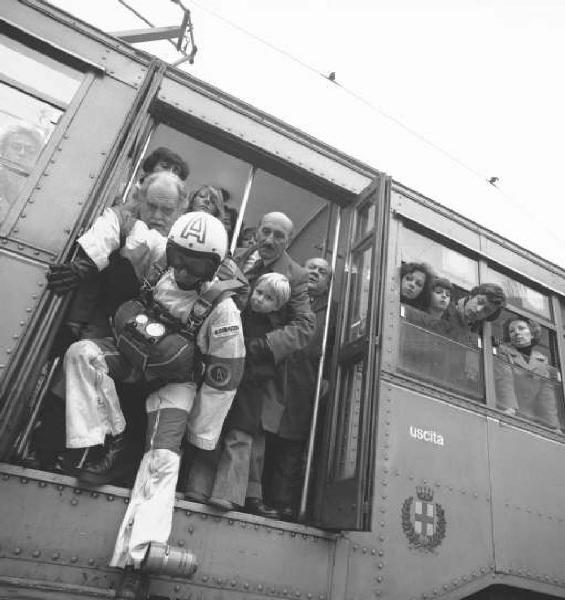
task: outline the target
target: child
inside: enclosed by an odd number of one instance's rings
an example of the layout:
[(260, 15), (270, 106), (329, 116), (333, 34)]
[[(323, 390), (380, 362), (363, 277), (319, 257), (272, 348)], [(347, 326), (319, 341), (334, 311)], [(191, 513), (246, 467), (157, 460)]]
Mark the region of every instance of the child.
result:
[[(221, 454), (216, 462), (199, 452), (189, 473), (186, 495), (188, 499), (211, 504), (223, 510), (233, 510), (244, 505), (249, 474), (249, 455), (243, 457), (231, 447), (230, 440), (234, 440), (234, 447), (242, 437), (250, 437), (260, 428), (263, 399), (270, 383), (275, 377), (275, 365), (267, 362), (254, 362), (250, 357), (253, 353), (248, 350), (243, 377), (226, 421), (226, 433)], [(290, 284), (286, 276), (278, 273), (267, 273), (258, 278), (246, 309), (242, 315), (247, 348), (249, 349), (256, 340), (273, 329), (269, 314), (279, 310), (288, 302), (291, 293)]]

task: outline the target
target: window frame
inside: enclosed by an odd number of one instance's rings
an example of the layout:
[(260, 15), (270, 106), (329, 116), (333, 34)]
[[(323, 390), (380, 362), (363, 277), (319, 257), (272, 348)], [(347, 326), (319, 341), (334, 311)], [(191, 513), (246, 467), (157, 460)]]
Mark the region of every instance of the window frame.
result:
[(44, 55), (64, 65), (81, 72), (83, 76), (71, 100), (67, 103), (53, 98), (39, 89), (31, 87), (4, 75), (0, 73), (0, 82), (17, 91), (56, 108), (62, 111), (62, 115), (49, 138), (16, 198), (0, 227), (0, 237), (8, 236), (23, 210), (32, 191), (47, 168), (55, 150), (62, 144), (65, 137), (65, 132), (75, 116), (94, 81), (96, 76), (104, 72), (101, 68), (70, 53), (66, 52), (44, 40), (34, 37), (24, 30), (5, 22), (6, 27), (5, 36), (25, 46), (34, 52)]
[[(555, 336), (560, 383), (565, 397), (565, 378), (563, 374), (565, 369), (565, 325), (558, 296), (555, 291), (527, 277), (524, 273), (514, 270), (481, 252), (459, 243), (442, 232), (431, 229), (432, 223), (415, 222), (406, 212), (394, 211), (393, 223), (397, 223), (396, 227), (391, 227), (391, 251), (388, 267), (389, 297), (387, 301), (387, 313), (396, 315), (386, 332), (391, 346), (384, 354), (383, 370), (388, 371), (394, 379), (401, 380), (403, 385), (448, 401), (449, 403), (508, 422), (546, 436), (565, 442), (565, 423), (562, 431), (556, 431), (530, 420), (517, 416), (506, 414), (496, 407), (492, 335), (492, 322), (483, 322), (482, 337), (482, 347), (484, 383), (484, 402), (479, 402), (469, 397), (406, 373), (399, 368), (400, 328), (400, 294), (398, 276), (401, 254), (402, 230), (407, 227), (435, 242), (458, 252), (478, 262), (479, 283), (488, 281), (488, 270), (493, 269), (548, 296), (553, 322), (542, 317), (513, 305), (509, 305), (510, 310), (522, 316), (536, 320), (544, 327), (554, 332)], [(441, 215), (442, 228), (446, 230), (448, 218)], [(480, 241), (481, 232), (477, 232)]]

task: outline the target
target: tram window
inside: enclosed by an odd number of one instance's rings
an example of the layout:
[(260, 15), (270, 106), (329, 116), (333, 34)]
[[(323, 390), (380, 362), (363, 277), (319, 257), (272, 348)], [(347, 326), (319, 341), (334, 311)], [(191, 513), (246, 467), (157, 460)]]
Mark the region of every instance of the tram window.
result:
[(347, 341), (352, 341), (365, 335), (368, 315), (371, 285), (371, 277), (373, 257), (373, 248), (371, 246), (352, 253), (350, 268), (350, 298), (346, 324), (346, 329)]
[(478, 284), (478, 266), (477, 262), (420, 234), (408, 228), (403, 228), (401, 240), (401, 252), (402, 262), (423, 262), (431, 266), (436, 274), (447, 278), (456, 286), (464, 290), (469, 290)]
[(425, 280), (419, 293), (421, 297), (416, 306), (401, 305), (399, 356), (399, 370), (434, 384), (479, 400), (484, 399), (484, 380), (482, 360), (481, 341), (478, 329), (465, 326), (458, 316), (455, 306), (478, 282), (478, 265), (475, 261), (412, 230), (404, 229), (401, 240), (401, 255), (404, 266), (412, 262), (425, 263)]
[(42, 97), (49, 98), (54, 105), (67, 105), (75, 94), (83, 78), (83, 74), (45, 55), (35, 51), (20, 43), (4, 35), (0, 35), (0, 61), (2, 65), (2, 80), (10, 82), (14, 82), (20, 87), (39, 91)]
[(553, 429), (563, 428), (563, 398), (555, 336), (554, 332), (531, 319), (509, 311), (504, 311), (492, 326), (497, 345), (493, 348), (496, 407), (508, 414), (515, 415), (534, 421)]
[(488, 270), (488, 280), (501, 286), (506, 294), (508, 305), (515, 306), (516, 308), (525, 310), (540, 316), (551, 321), (551, 315), (549, 297), (527, 285), (520, 282), (502, 273), (490, 268)]
[(44, 56), (5, 36), (0, 36), (0, 60), (4, 69), (0, 77), (0, 224), (4, 221), (10, 208), (13, 205), (57, 124), (67, 104), (77, 90), (82, 80), (82, 74), (48, 57)]

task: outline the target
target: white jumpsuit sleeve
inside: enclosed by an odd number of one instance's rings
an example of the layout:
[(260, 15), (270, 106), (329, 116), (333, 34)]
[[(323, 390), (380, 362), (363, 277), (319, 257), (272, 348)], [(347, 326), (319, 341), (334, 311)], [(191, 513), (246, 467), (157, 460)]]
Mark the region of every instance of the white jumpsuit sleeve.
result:
[(198, 335), (197, 342), (203, 357), (205, 371), (204, 380), (197, 394), (194, 407), (189, 421), (188, 438), (193, 445), (206, 450), (214, 449), (219, 438), (224, 421), (230, 408), (243, 373), (245, 354), (245, 347), (240, 314), (232, 299), (228, 298), (217, 305), (203, 325)]

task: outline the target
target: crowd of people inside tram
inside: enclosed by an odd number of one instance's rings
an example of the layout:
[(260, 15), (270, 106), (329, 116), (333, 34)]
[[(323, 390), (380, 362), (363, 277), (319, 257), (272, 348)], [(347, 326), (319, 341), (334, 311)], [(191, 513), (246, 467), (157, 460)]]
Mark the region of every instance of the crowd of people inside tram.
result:
[[(406, 333), (407, 344), (403, 351), (404, 361), (420, 370), (461, 388), (463, 379), (476, 388), (481, 370), (480, 337), (483, 321), (497, 321), (506, 305), (506, 297), (501, 285), (486, 283), (476, 286), (468, 293), (460, 290), (457, 298), (456, 288), (449, 279), (437, 275), (429, 265), (419, 262), (402, 263), (400, 277), (400, 295), (404, 319), (419, 330), (431, 333), (422, 335), (412, 331)], [(559, 404), (559, 370), (551, 365), (550, 350), (541, 345), (542, 326), (533, 319), (509, 312), (501, 322), (502, 339), (493, 338), (495, 357), (493, 361), (496, 407), (508, 414), (524, 417), (554, 429), (560, 429)]]
[[(176, 493), (223, 511), (240, 510), (266, 518), (296, 520), (300, 498), (311, 416), (332, 270), (326, 259), (313, 256), (300, 265), (286, 252), (294, 231), (294, 221), (281, 211), (262, 215), (256, 227), (242, 226), (234, 254), (228, 251), (238, 218), (225, 190), (210, 183), (187, 193), (188, 163), (168, 148), (158, 148), (142, 162), (143, 174), (124, 201), (107, 208), (79, 238), (73, 259), (49, 266), (47, 288), (56, 295), (74, 294), (56, 351), (61, 355), (33, 440), (31, 458), (40, 467), (65, 472), (92, 486), (123, 481), (132, 468), (131, 437), (146, 438), (128, 506), (120, 528), (110, 565), (139, 567), (151, 542), (166, 543), (170, 533)], [(145, 401), (145, 435), (132, 423), (122, 397), (131, 394), (138, 405)]]
[[(125, 199), (106, 209), (79, 239), (73, 259), (50, 265), (47, 288), (56, 295), (74, 294), (56, 350), (61, 355), (34, 438), (31, 460), (39, 467), (66, 472), (91, 485), (121, 482), (137, 467), (130, 502), (120, 527), (110, 565), (140, 567), (150, 544), (168, 542), (176, 493), (223, 511), (240, 510), (266, 518), (297, 520), (326, 314), (333, 307), (329, 294), (332, 269), (326, 259), (314, 255), (300, 265), (286, 252), (294, 232), (294, 221), (282, 211), (263, 214), (255, 226), (238, 226), (238, 211), (229, 204), (229, 193), (211, 182), (188, 193), (189, 166), (181, 156), (161, 146), (142, 162), (143, 173)], [(485, 283), (457, 296), (455, 286), (424, 263), (402, 263), (399, 278), (404, 319), (417, 329), (458, 344), (466, 350), (457, 354), (413, 336), (405, 355), (421, 362), (425, 356), (431, 371), (447, 361), (449, 372), (476, 382), (481, 368), (476, 353), (482, 322), (497, 319), (505, 305), (505, 294), (498, 284)], [(556, 375), (537, 345), (536, 322), (514, 317), (505, 327), (506, 337), (499, 346), (495, 372), (498, 406), (510, 414), (525, 413), (513, 366), (535, 373), (540, 381)], [(555, 401), (538, 380), (528, 389), (536, 398), (537, 417), (555, 427), (559, 426)], [(240, 232), (233, 256), (228, 250), (237, 228)], [(321, 382), (321, 396), (327, 392), (327, 381)], [(143, 443), (138, 456), (130, 449)]]

